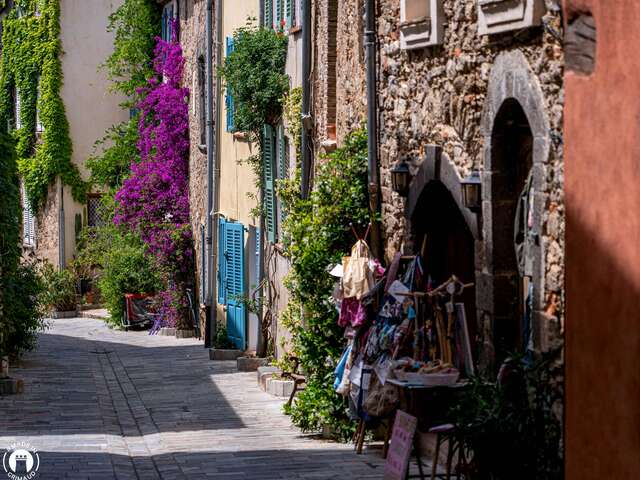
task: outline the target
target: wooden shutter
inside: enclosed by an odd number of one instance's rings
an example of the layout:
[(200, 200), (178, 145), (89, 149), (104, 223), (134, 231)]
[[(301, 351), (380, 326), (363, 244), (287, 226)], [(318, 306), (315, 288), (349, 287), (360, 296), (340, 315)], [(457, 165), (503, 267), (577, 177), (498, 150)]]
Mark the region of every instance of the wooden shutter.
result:
[(267, 230), (267, 240), (272, 243), (275, 243), (276, 237), (276, 222), (274, 176), (275, 136), (272, 125), (265, 124), (263, 131), (263, 159), (264, 181), (264, 200), (265, 222)]
[[(225, 101), (226, 111), (226, 131), (231, 132), (235, 131), (234, 112), (234, 101), (233, 96), (227, 86), (226, 93)], [(228, 57), (234, 50), (234, 46), (233, 37), (229, 36), (226, 39), (226, 56)]]
[(225, 255), (227, 262), (226, 281), (227, 303), (227, 330), (229, 339), (235, 344), (236, 348), (244, 350), (246, 343), (246, 318), (245, 289), (244, 244), (244, 226), (239, 223), (233, 223), (227, 222), (225, 230)]
[(276, 16), (275, 29), (279, 31), (282, 27), (281, 23), (284, 15), (283, 14), (283, 1), (285, 0), (275, 0), (276, 2)]
[(288, 30), (294, 27), (295, 23), (295, 0), (285, 0), (286, 2), (286, 27)]
[(41, 95), (40, 76), (38, 76), (37, 81), (37, 86), (36, 109), (36, 134), (40, 134), (44, 132), (44, 126), (43, 126), (39, 107), (41, 99)]
[(260, 281), (260, 268), (262, 255), (261, 248), (261, 231), (258, 227), (255, 230), (255, 246), (256, 250), (255, 254), (256, 258), (256, 266), (255, 264), (256, 272), (256, 277), (258, 280), (256, 283), (256, 287)]
[(219, 304), (225, 304), (226, 302), (226, 260), (224, 252), (225, 235), (227, 222), (224, 218), (220, 217), (218, 221), (218, 237), (217, 241), (218, 245), (218, 270), (217, 274), (218, 282), (218, 287), (217, 296)]
[(23, 231), (23, 244), (27, 246), (35, 247), (35, 218), (23, 184), (21, 189), (22, 203), (22, 209)]
[(239, 223), (235, 223), (227, 222), (225, 229), (224, 244), (226, 263), (226, 294), (228, 303), (231, 301), (237, 302), (238, 297), (244, 295), (244, 226)]
[(162, 12), (161, 23), (161, 36), (162, 40), (166, 41), (167, 39), (167, 11), (166, 7), (164, 7)]
[(21, 119), (21, 97), (19, 89), (15, 88), (15, 128), (19, 130), (22, 126)]
[(278, 174), (280, 179), (283, 180), (288, 178), (287, 152), (286, 149), (286, 140), (283, 125), (279, 125), (278, 128), (277, 142), (278, 146), (278, 166), (279, 170)]
[(273, 28), (273, 0), (264, 0), (264, 27), (269, 29)]

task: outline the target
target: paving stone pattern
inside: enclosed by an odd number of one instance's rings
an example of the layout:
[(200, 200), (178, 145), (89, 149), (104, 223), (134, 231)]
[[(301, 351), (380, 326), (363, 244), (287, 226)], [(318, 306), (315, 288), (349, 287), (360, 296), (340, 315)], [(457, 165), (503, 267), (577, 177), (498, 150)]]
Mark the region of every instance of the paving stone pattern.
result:
[(102, 321), (91, 319), (65, 319), (52, 321), (50, 329), (41, 336), (38, 351), (28, 354), (13, 374), (25, 380), (24, 394), (0, 397), (0, 455), (14, 442), (25, 441), (38, 450), (41, 462), (38, 479), (178, 479), (201, 478), (230, 479), (340, 479), (383, 478), (380, 450), (373, 449), (360, 456), (355, 454), (351, 445), (341, 445), (301, 434), (282, 413), (282, 401), (262, 392), (257, 385), (255, 372), (238, 373), (234, 362), (211, 362), (208, 353), (197, 340), (150, 336), (145, 332), (121, 332), (108, 329)]

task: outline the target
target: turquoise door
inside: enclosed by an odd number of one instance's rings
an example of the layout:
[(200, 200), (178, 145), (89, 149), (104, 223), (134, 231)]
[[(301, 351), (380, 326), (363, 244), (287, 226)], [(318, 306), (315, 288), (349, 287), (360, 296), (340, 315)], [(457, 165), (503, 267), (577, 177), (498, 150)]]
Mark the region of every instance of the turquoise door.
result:
[(244, 350), (246, 346), (246, 319), (245, 290), (244, 245), (244, 226), (239, 223), (221, 221), (220, 226), (221, 233), (220, 240), (222, 251), (219, 266), (219, 273), (222, 280), (219, 297), (227, 308), (227, 330), (229, 338), (238, 349)]

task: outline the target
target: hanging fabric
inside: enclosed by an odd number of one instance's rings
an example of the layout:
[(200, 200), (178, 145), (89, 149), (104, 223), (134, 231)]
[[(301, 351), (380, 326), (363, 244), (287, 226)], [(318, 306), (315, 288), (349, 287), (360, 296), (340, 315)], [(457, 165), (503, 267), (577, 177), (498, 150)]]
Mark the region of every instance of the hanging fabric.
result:
[(364, 240), (359, 240), (352, 248), (350, 257), (343, 257), (343, 289), (345, 298), (350, 298), (354, 297), (359, 300), (371, 289), (374, 284), (373, 276), (368, 264), (372, 259), (369, 248)]

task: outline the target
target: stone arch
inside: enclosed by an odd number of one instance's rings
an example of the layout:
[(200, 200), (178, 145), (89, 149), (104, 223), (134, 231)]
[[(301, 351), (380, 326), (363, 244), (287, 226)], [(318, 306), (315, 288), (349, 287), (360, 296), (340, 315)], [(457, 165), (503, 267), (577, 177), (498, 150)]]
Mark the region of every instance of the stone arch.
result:
[[(513, 253), (514, 219), (514, 206), (520, 194), (517, 190), (523, 187), (522, 170), (527, 175), (530, 171), (533, 191), (531, 240), (531, 264), (529, 277), (533, 286), (533, 308), (530, 327), (536, 340), (536, 316), (543, 310), (544, 274), (544, 264), (540, 235), (542, 227), (542, 214), (546, 201), (546, 195), (543, 191), (545, 165), (549, 156), (549, 126), (545, 110), (544, 96), (537, 80), (523, 54), (517, 50), (501, 54), (496, 58), (490, 77), (481, 124), (481, 131), (484, 138), (484, 160), (482, 178), (483, 201), (482, 218), (482, 236), (484, 261), (476, 275), (479, 287), (476, 292), (479, 318), (483, 318), (492, 325), (490, 329), (485, 325), (484, 332), (492, 331), (492, 347), (498, 351), (500, 340), (494, 336), (502, 328), (500, 322), (517, 321), (511, 304), (514, 286)], [(496, 351), (495, 360), (500, 361), (500, 353)], [(520, 281), (517, 273), (516, 280)]]
[(409, 193), (407, 199), (405, 213), (406, 218), (410, 219), (413, 217), (421, 196), (423, 192), (429, 183), (434, 181), (438, 181), (444, 185), (448, 190), (465, 220), (466, 223), (474, 238), (478, 239), (479, 232), (477, 215), (466, 208), (463, 203), (461, 182), (461, 178), (456, 167), (446, 154), (443, 153), (441, 147), (436, 145), (430, 145), (426, 147), (426, 154), (424, 160), (419, 167), (412, 180)]

